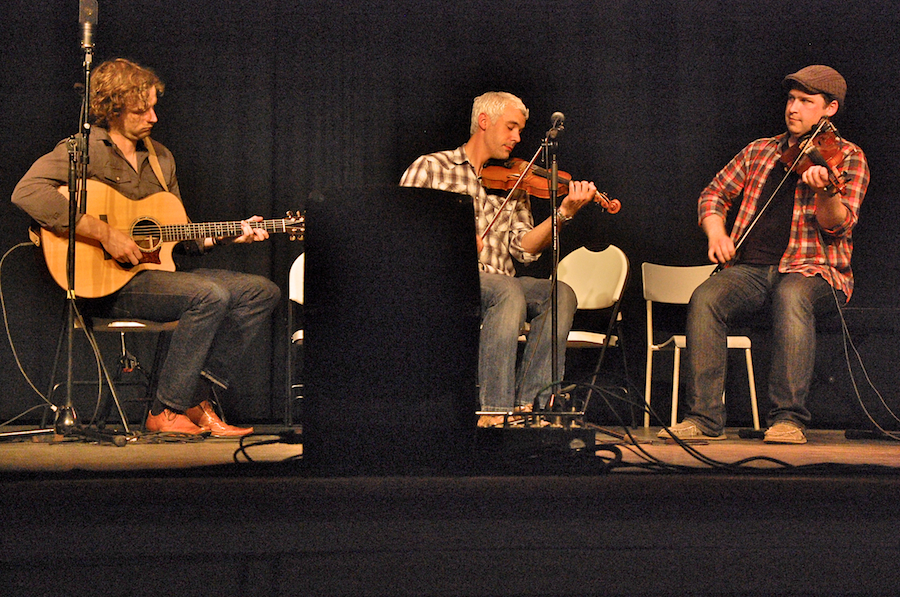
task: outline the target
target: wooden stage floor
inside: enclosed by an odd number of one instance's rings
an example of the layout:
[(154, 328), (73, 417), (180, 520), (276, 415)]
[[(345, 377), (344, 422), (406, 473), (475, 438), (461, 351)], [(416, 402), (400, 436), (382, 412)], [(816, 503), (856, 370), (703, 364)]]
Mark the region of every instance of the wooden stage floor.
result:
[[(248, 470), (257, 464), (297, 462), (302, 456), (300, 429), (269, 425), (256, 426), (257, 433), (245, 440), (243, 450), (238, 440), (208, 438), (202, 441), (164, 441), (149, 435), (129, 442), (123, 447), (86, 440), (42, 434), (30, 438), (0, 439), (0, 473), (31, 473), (52, 475), (56, 473), (170, 471), (245, 464)], [(658, 428), (629, 430), (636, 442), (630, 441), (622, 428), (597, 428), (595, 440), (600, 449), (596, 454), (601, 458), (612, 458), (608, 445), (621, 451), (621, 462), (613, 465), (610, 472), (627, 472), (644, 469), (655, 470), (647, 464), (656, 464), (659, 470), (665, 471), (667, 465), (683, 471), (738, 467), (801, 472), (806, 468), (836, 466), (851, 472), (857, 466), (860, 474), (866, 474), (874, 467), (897, 468), (900, 474), (900, 442), (889, 439), (847, 439), (843, 430), (809, 430), (807, 445), (780, 445), (763, 443), (761, 439), (742, 438), (740, 429), (727, 429), (728, 440), (691, 443), (688, 450), (674, 442), (657, 439)], [(521, 430), (511, 429), (507, 432), (514, 435)], [(524, 454), (523, 459), (533, 458), (534, 454)]]
[[(206, 440), (192, 443), (134, 442), (122, 447), (72, 441), (0, 441), (0, 493), (5, 531), (0, 536), (0, 593), (7, 595), (306, 595), (601, 596), (896, 595), (900, 590), (900, 443), (884, 440), (846, 440), (843, 431), (810, 430), (808, 444), (796, 446), (767, 445), (728, 429), (731, 439), (693, 446), (696, 456), (679, 446), (657, 440), (655, 430), (637, 432), (638, 444), (620, 444), (606, 433), (598, 433), (599, 455), (570, 457), (557, 452), (506, 455), (495, 470), (488, 465), (466, 475), (317, 476), (299, 466), (302, 446), (296, 443), (250, 444), (242, 454), (238, 440)], [(278, 439), (289, 430), (271, 426), (244, 443)]]

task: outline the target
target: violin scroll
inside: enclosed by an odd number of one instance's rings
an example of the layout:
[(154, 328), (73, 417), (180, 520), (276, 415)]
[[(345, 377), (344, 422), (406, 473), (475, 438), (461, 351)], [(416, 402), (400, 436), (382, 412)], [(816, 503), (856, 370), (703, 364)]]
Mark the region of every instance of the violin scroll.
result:
[(617, 214), (621, 209), (621, 202), (617, 199), (610, 199), (607, 194), (600, 191), (598, 191), (594, 200), (596, 202), (602, 206), (609, 214)]

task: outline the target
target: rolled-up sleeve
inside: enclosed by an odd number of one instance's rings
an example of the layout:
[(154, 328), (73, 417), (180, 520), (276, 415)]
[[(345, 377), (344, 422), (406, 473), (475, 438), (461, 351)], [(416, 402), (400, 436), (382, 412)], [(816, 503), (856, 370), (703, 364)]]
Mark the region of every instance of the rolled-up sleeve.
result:
[(56, 232), (66, 231), (69, 223), (68, 198), (59, 192), (59, 188), (68, 184), (69, 153), (66, 142), (62, 140), (54, 150), (38, 159), (16, 186), (12, 195), (12, 202), (42, 226)]
[(857, 223), (859, 210), (868, 188), (870, 176), (867, 160), (862, 150), (853, 143), (845, 143), (845, 157), (840, 168), (846, 181), (842, 201), (847, 208), (847, 214), (844, 220), (838, 226), (828, 229), (822, 228), (823, 234), (833, 238), (840, 238), (850, 233)]

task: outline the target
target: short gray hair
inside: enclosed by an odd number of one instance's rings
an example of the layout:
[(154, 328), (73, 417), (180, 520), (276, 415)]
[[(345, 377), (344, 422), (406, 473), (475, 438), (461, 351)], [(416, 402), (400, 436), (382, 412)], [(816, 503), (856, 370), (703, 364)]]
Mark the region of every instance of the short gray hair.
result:
[(496, 122), (508, 105), (511, 105), (521, 111), (527, 121), (529, 115), (529, 111), (522, 100), (513, 94), (505, 92), (487, 92), (475, 98), (473, 104), (470, 128), (470, 134), (474, 134), (478, 129), (478, 117), (481, 113), (485, 113), (489, 118), (492, 124)]

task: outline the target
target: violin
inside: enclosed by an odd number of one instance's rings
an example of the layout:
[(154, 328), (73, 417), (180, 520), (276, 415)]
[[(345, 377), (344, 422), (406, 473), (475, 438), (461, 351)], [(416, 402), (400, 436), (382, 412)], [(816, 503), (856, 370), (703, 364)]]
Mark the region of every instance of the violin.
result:
[(780, 160), (788, 169), (800, 175), (814, 165), (823, 166), (828, 170), (830, 184), (842, 195), (846, 194), (846, 184), (844, 174), (838, 172), (837, 168), (843, 162), (844, 156), (842, 149), (844, 143), (833, 126), (827, 119), (818, 126), (823, 132), (814, 133), (811, 137), (801, 140), (795, 145), (789, 148), (781, 155)]
[[(518, 158), (513, 158), (499, 164), (489, 164), (482, 169), (482, 183), (485, 188), (493, 190), (508, 191), (515, 187), (521, 188), (531, 195), (545, 199), (550, 199), (549, 179), (551, 175), (549, 170), (533, 165), (528, 169), (528, 161)], [(598, 191), (593, 200), (609, 213), (614, 214), (621, 210), (621, 202), (616, 199), (610, 199), (605, 193)], [(572, 180), (570, 174), (558, 170), (558, 180), (557, 197), (563, 197), (569, 193), (568, 185)]]

